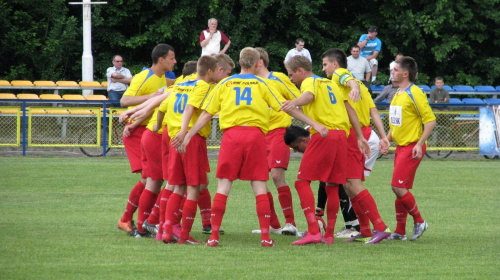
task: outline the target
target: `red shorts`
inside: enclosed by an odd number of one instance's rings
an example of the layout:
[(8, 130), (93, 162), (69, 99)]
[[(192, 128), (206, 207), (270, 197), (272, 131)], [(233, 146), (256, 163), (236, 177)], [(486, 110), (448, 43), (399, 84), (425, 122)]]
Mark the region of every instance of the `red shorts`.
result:
[(162, 180), (163, 178), (161, 153), (157, 152), (161, 150), (161, 146), (162, 134), (154, 134), (151, 130), (147, 129), (143, 134), (141, 142), (143, 159), (143, 177), (149, 177), (153, 180)]
[(266, 143), (266, 147), (267, 159), (269, 170), (272, 168), (282, 168), (286, 170), (288, 166), (290, 157), (290, 147), (285, 144), (284, 139), (284, 135), (286, 131), (286, 128), (278, 128), (273, 130), (268, 132), (268, 133), (265, 137)]
[(162, 164), (163, 178), (164, 180), (168, 180), (168, 164), (169, 154), (170, 140), (171, 140), (168, 134), (168, 130), (166, 125), (165, 125), (162, 136), (161, 146)]
[[(347, 164), (349, 167), (346, 171), (346, 178), (351, 179), (361, 179), (363, 182), (365, 179), (364, 175), (365, 163), (365, 156), (361, 152), (358, 146), (357, 138), (355, 132), (351, 127), (349, 136), (347, 140)], [(370, 136), (371, 132), (371, 127), (370, 126), (362, 128), (363, 135), (366, 140), (368, 140)]]
[(170, 146), (168, 172), (169, 176), (168, 181), (170, 185), (180, 185), (185, 184), (189, 186), (196, 186), (202, 184), (208, 184), (207, 172), (210, 171), (207, 153), (206, 139), (198, 134), (195, 134), (186, 148), (186, 154), (179, 154), (174, 146)]
[(309, 181), (314, 181), (319, 180), (323, 182), (338, 184), (344, 184), (346, 179), (346, 171), (347, 151), (345, 147), (347, 146), (347, 139), (345, 131), (341, 130), (330, 130), (326, 138), (322, 138), (319, 133), (312, 135), (301, 161), (297, 178)]
[[(416, 172), (419, 165), (423, 158), (419, 159), (420, 160), (413, 159), (412, 154), (413, 147), (417, 144), (416, 143), (412, 143), (406, 146), (397, 146), (396, 148), (394, 162), (394, 168), (392, 180), (391, 185), (395, 187), (410, 189), (412, 188)], [(426, 150), (426, 143), (422, 147), (422, 155), (424, 155)]]
[[(142, 169), (142, 156), (141, 141), (142, 135), (146, 128), (145, 126), (140, 126), (134, 129), (129, 137), (123, 137), (123, 141), (125, 148), (129, 161), (132, 173), (141, 173)], [(127, 125), (131, 125), (128, 122)]]
[(220, 147), (217, 171), (216, 177), (232, 180), (240, 179), (241, 180), (264, 181), (269, 180), (269, 172), (266, 160), (266, 150), (265, 137), (260, 128), (256, 127), (245, 127), (237, 126), (225, 130), (222, 139)]

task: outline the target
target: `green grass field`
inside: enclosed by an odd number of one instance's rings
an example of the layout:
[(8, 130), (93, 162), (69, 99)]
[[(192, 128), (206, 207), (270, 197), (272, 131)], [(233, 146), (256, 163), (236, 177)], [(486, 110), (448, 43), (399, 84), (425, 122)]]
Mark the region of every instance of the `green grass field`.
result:
[[(500, 225), (497, 213), (500, 200), (500, 161), (480, 160), (473, 161), (431, 160), (425, 159), (419, 168), (413, 192), (423, 216), (429, 224), (429, 230), (417, 241), (384, 241), (377, 245), (351, 244), (336, 238), (334, 246), (319, 244), (299, 247), (289, 245), (296, 237), (272, 235), (278, 246), (271, 248), (260, 248), (260, 236), (250, 233), (258, 227), (254, 197), (248, 182), (237, 181), (233, 186), (222, 226), (227, 233), (221, 237), (219, 248), (190, 245), (166, 245), (151, 239), (135, 239), (118, 230), (116, 224), (124, 209), (129, 191), (139, 178), (129, 172), (127, 159), (123, 158), (76, 158), (4, 157), (0, 160), (0, 179), (1, 279), (332, 279), (336, 278), (367, 279), (499, 279)], [(376, 164), (374, 171), (365, 183), (377, 202), (381, 216), (391, 229), (395, 229), (394, 196), (390, 188), (393, 160), (383, 159)], [(287, 177), (293, 193), (296, 219), (299, 229), (304, 230), (306, 225), (293, 184), (300, 160), (293, 159)], [(195, 239), (206, 239), (201, 233), (201, 223), (197, 220), (192, 234)], [(213, 197), (216, 188), (214, 174), (216, 160), (211, 160), (212, 168), (210, 189)], [(413, 223), (409, 215), (407, 231), (411, 233)], [(343, 226), (340, 213), (336, 230)], [(270, 188), (277, 199), (276, 189), (270, 184)], [(313, 191), (317, 191), (317, 183), (313, 182)], [(275, 198), (277, 210), (280, 205)]]

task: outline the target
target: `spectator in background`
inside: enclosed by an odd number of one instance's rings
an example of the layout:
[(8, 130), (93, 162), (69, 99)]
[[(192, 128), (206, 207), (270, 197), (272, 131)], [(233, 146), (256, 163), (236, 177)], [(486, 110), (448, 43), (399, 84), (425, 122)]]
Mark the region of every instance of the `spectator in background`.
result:
[(374, 95), (369, 84), (371, 73), (371, 68), (369, 63), (367, 59), (361, 56), (360, 55), (360, 49), (358, 45), (352, 46), (350, 51), (352, 55), (347, 57), (347, 68), (350, 73), (357, 79), (363, 82), (369, 91), (370, 95)]
[[(448, 103), (450, 102), (449, 93), (447, 90), (443, 89), (444, 81), (443, 77), (439, 76), (435, 78), (435, 84), (436, 88), (432, 89), (430, 93), (430, 99), (429, 103), (432, 104), (443, 104)], [(443, 110), (447, 110), (447, 107), (433, 107), (433, 110), (438, 111)]]
[(392, 78), (392, 70), (394, 67), (396, 63), (396, 59), (397, 60), (402, 57), (403, 57), (403, 54), (402, 53), (398, 53), (395, 57), (394, 61), (391, 62), (389, 66), (390, 70), (390, 77), (388, 81), (388, 84), (391, 84)]
[(360, 49), (358, 45), (353, 45), (350, 50), (351, 55), (347, 57), (347, 68), (355, 78), (361, 81), (369, 81), (371, 73), (371, 68), (369, 63), (367, 59), (361, 56), (360, 55)]
[(311, 56), (309, 52), (305, 47), (304, 49), (305, 43), (304, 39), (300, 38), (298, 38), (297, 40), (296, 38), (295, 45), (296, 47), (288, 51), (284, 61), (286, 67), (286, 64), (290, 59), (291, 58), (298, 55), (303, 56), (307, 58), (312, 62), (312, 60)]
[(389, 85), (385, 86), (385, 87), (379, 95), (374, 99), (374, 103), (376, 103), (376, 104), (381, 102), (385, 99), (387, 104), (390, 104), (396, 93), (399, 86), (398, 85), (396, 82), (392, 81), (393, 82)]
[[(218, 25), (217, 19), (213, 18), (208, 20), (208, 28), (202, 31), (200, 35), (200, 44), (202, 48), (202, 52), (201, 55), (209, 55), (222, 53), (223, 55), (227, 50), (232, 42), (229, 39), (224, 33), (217, 29)], [(221, 51), (221, 42), (225, 44), (224, 48)]]
[(123, 67), (123, 58), (119, 55), (115, 55), (112, 60), (113, 67), (109, 67), (106, 74), (108, 83), (107, 89), (108, 93), (108, 99), (115, 101), (119, 101), (126, 90), (132, 79), (132, 75), (128, 68)]
[(380, 85), (380, 82), (376, 81), (376, 77), (378, 69), (378, 63), (377, 59), (378, 55), (381, 50), (382, 43), (380, 39), (377, 38), (378, 30), (377, 26), (372, 25), (368, 30), (368, 34), (361, 35), (357, 44), (361, 50), (361, 56), (365, 58), (369, 61), (371, 69), (372, 75), (371, 79), (371, 83), (375, 85)]

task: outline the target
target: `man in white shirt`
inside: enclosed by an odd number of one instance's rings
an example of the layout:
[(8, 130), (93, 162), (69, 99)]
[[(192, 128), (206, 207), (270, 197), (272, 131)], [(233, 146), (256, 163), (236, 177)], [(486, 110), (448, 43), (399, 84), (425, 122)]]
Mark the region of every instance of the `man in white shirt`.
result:
[(351, 55), (347, 57), (347, 68), (355, 78), (361, 81), (370, 81), (371, 69), (370, 65), (367, 59), (361, 56), (360, 55), (360, 49), (358, 45), (352, 46), (350, 51)]
[[(225, 34), (219, 30), (217, 30), (218, 22), (216, 18), (212, 18), (208, 20), (208, 28), (202, 31), (200, 35), (200, 46), (202, 47), (202, 51), (201, 56), (206, 55), (218, 54), (220, 53), (224, 54), (230, 46), (231, 42)], [(224, 48), (221, 51), (221, 42), (225, 44)]]
[(106, 74), (108, 83), (107, 89), (108, 93), (108, 99), (115, 101), (120, 101), (121, 97), (128, 87), (129, 83), (131, 82), (132, 76), (131, 72), (127, 68), (123, 67), (123, 58), (119, 55), (115, 55), (112, 60), (113, 67), (109, 67)]
[(398, 53), (395, 57), (394, 61), (391, 62), (389, 66), (390, 70), (390, 75), (389, 79), (388, 84), (391, 84), (392, 80), (392, 71), (396, 63), (396, 59), (397, 60), (402, 57), (403, 57), (403, 54), (402, 53)]
[(312, 62), (312, 59), (310, 54), (308, 50), (304, 48), (305, 44), (305, 43), (304, 39), (300, 38), (298, 38), (297, 40), (296, 38), (295, 45), (296, 47), (290, 50), (289, 51), (286, 56), (284, 61), (285, 65), (290, 59), (292, 57), (299, 55), (303, 56), (307, 58)]

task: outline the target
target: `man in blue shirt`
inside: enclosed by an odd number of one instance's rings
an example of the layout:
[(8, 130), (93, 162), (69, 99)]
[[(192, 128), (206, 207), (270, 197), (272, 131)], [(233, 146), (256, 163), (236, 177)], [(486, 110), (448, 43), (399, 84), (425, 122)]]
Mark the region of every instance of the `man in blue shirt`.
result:
[(382, 43), (380, 39), (377, 38), (378, 30), (378, 26), (371, 26), (368, 30), (368, 34), (364, 34), (360, 37), (357, 45), (361, 48), (361, 56), (365, 58), (369, 61), (372, 71), (372, 76), (371, 80), (372, 84), (376, 85), (380, 85), (380, 82), (376, 81), (376, 76), (378, 68), (378, 62), (376, 58), (381, 50)]

